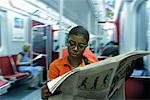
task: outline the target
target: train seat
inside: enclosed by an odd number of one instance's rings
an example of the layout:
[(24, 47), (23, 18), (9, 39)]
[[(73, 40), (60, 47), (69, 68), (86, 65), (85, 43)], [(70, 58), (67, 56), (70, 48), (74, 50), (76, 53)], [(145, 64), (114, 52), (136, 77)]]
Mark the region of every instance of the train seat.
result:
[[(4, 77), (5, 78), (13, 82), (26, 78), (30, 76), (30, 73), (28, 72), (22, 73), (24, 72), (18, 72), (14, 62), (15, 58), (16, 60), (16, 55), (11, 57), (10, 56), (6, 56), (0, 57), (0, 64), (1, 66), (0, 67), (2, 71), (2, 73)], [(12, 62), (13, 60), (13, 64)]]
[(125, 84), (126, 100), (148, 100), (150, 97), (149, 92), (150, 94), (150, 77), (138, 76), (140, 77), (131, 77), (127, 80)]
[(5, 82), (0, 80), (0, 95), (1, 95), (7, 92), (9, 87), (11, 86), (10, 82)]
[(5, 78), (13, 82), (19, 80), (20, 80), (29, 76), (29, 75), (28, 71), (27, 73), (23, 73), (17, 72), (19, 73), (8, 74), (10, 75), (4, 75), (4, 79)]

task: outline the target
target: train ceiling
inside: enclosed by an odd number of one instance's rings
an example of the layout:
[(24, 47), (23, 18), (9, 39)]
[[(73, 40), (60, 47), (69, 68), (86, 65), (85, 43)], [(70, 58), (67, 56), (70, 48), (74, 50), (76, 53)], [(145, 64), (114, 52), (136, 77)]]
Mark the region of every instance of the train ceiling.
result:
[[(87, 21), (89, 15), (92, 16), (91, 21), (92, 22), (94, 22), (96, 18), (98, 22), (99, 21), (115, 20), (116, 16), (119, 11), (118, 9), (120, 8), (121, 2), (122, 0), (31, 0), (9, 0), (9, 2), (13, 7), (18, 9), (21, 10), (25, 11), (35, 16), (37, 16), (46, 19), (50, 19), (51, 23), (57, 24), (58, 22), (55, 16), (59, 17), (60, 2), (61, 3), (63, 3), (63, 15), (65, 15), (65, 18), (71, 20), (72, 22), (76, 22), (76, 24), (78, 24), (83, 25), (88, 27), (87, 24), (88, 24)], [(55, 13), (53, 17), (53, 14), (49, 15), (49, 13), (53, 13), (52, 12), (50, 9), (56, 10), (53, 12), (57, 12), (57, 14)], [(29, 6), (31, 9), (29, 10)], [(71, 23), (69, 22), (67, 22), (67, 23)], [(23, 6), (20, 5), (25, 5)], [(66, 19), (65, 21), (66, 23)], [(71, 26), (73, 26), (72, 24)], [(38, 2), (39, 1), (41, 2)]]
[[(92, 10), (92, 11), (96, 17), (98, 21), (115, 20), (117, 14), (119, 10), (120, 5), (123, 0), (62, 0), (64, 5), (64, 15), (66, 15), (69, 19), (73, 20), (76, 18), (74, 17), (78, 17), (78, 15), (82, 18), (84, 18), (84, 13), (82, 13), (88, 10)], [(47, 4), (53, 8), (58, 12), (59, 12), (59, 5), (61, 0), (39, 0)], [(74, 16), (72, 18), (72, 14), (76, 15), (73, 13), (75, 12), (77, 16)], [(90, 7), (88, 6), (89, 4), (90, 6)]]

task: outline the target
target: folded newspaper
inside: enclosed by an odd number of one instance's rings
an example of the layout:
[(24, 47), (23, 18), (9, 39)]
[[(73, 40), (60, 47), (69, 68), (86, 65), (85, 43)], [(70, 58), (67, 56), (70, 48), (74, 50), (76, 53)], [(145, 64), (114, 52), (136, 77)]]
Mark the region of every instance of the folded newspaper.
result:
[(31, 60), (33, 61), (38, 60), (36, 59), (42, 58), (43, 54), (40, 54), (33, 59)]
[(63, 94), (77, 96), (88, 98), (97, 98), (104, 99), (111, 97), (120, 86), (123, 85), (127, 77), (131, 75), (131, 73), (133, 70), (135, 62), (136, 59), (150, 54), (150, 51), (131, 51), (133, 52), (129, 52), (113, 57), (102, 61), (87, 65), (84, 67), (80, 67), (76, 68), (57, 78), (47, 83), (49, 90), (52, 93), (54, 93), (57, 88), (60, 87), (61, 91), (62, 89)]

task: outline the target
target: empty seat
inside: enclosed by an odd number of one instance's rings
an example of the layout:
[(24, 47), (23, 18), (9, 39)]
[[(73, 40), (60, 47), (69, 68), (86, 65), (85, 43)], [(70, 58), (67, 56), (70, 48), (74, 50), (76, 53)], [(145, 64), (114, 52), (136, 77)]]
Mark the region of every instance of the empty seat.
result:
[(11, 83), (9, 82), (5, 82), (0, 80), (0, 95), (1, 95), (7, 92), (9, 87), (11, 86)]

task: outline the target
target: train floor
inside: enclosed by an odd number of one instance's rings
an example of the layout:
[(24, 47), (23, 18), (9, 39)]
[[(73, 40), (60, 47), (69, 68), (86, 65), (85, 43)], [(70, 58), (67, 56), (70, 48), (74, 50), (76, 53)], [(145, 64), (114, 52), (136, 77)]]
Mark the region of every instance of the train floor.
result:
[(41, 88), (39, 87), (38, 86), (36, 90), (32, 90), (28, 89), (29, 86), (30, 85), (25, 83), (24, 85), (23, 83), (18, 85), (17, 85), (9, 89), (8, 88), (8, 92), (0, 96), (0, 100), (41, 100)]

